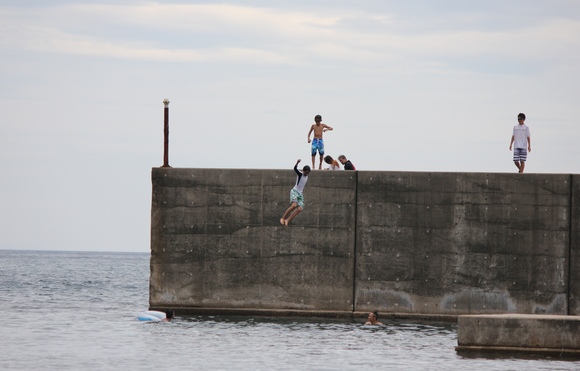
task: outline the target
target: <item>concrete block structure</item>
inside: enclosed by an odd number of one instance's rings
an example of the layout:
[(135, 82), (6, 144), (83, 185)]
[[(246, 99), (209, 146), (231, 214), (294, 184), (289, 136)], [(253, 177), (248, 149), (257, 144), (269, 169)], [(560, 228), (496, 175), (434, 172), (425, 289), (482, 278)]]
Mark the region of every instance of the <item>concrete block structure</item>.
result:
[(249, 313), (344, 316), (367, 311), (416, 315), (442, 315), (515, 313), (564, 315), (580, 313), (580, 258), (580, 180), (577, 175), (360, 171), (313, 171), (305, 190), (306, 208), (288, 227), (280, 226), (279, 219), (289, 204), (289, 192), (295, 180), (293, 170), (154, 168), (152, 172), (153, 195), (152, 200), (150, 303), (151, 308), (176, 308), (189, 313)]
[(498, 314), (496, 315), (462, 315), (458, 317), (458, 342), (457, 351), (509, 351), (541, 353), (557, 356), (567, 355), (580, 356), (580, 316), (546, 315)]
[(352, 312), (356, 195), (356, 173), (336, 172), (323, 173), (307, 185), (305, 210), (290, 227), (280, 226), (279, 219), (289, 204), (289, 194), (296, 174), (291, 170), (171, 169), (153, 169), (152, 245), (150, 295), (151, 307), (210, 308), (258, 310), (341, 311)]
[(472, 313), (566, 313), (569, 242), (570, 175), (541, 175), (458, 173), (368, 172), (360, 172), (358, 179), (356, 309), (369, 311), (377, 307), (386, 312), (439, 313), (453, 314)]

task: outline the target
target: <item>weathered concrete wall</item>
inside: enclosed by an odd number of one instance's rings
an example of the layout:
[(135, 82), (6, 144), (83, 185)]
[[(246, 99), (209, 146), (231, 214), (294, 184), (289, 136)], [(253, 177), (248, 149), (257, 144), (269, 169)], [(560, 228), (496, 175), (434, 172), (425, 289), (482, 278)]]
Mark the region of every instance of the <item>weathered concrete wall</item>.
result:
[(151, 307), (204, 307), (352, 311), (352, 306), (356, 193), (356, 173), (336, 172), (316, 173), (307, 184), (305, 211), (295, 219), (296, 223), (289, 227), (280, 226), (279, 219), (289, 205), (289, 193), (295, 180), (295, 173), (290, 170), (168, 169), (153, 169), (152, 246), (150, 292)]
[(569, 278), (569, 265), (580, 268), (579, 253), (573, 246), (579, 238), (580, 202), (570, 194), (572, 188), (580, 195), (575, 176), (554, 174), (522, 174), (374, 172), (370, 171), (345, 172), (313, 171), (305, 190), (306, 206), (290, 227), (281, 227), (278, 220), (289, 204), (289, 192), (295, 180), (293, 170), (184, 169), (156, 168), (152, 172), (153, 191), (150, 302), (151, 307), (225, 308), (318, 311), (369, 311), (435, 314), (504, 313), (508, 312), (566, 314), (570, 303), (572, 313), (580, 313), (580, 303), (573, 299), (580, 294), (580, 279)]
[(580, 315), (580, 175), (572, 175), (571, 179), (572, 183), (571, 202), (571, 214), (570, 253), (570, 268), (569, 283), (570, 287), (569, 302), (569, 314)]
[(438, 313), (454, 314), (465, 313), (566, 313), (567, 307), (568, 272), (570, 175), (540, 175), (460, 173), (360, 172), (358, 178), (358, 210), (356, 292), (355, 305), (358, 311), (376, 308), (385, 312)]
[(564, 354), (572, 354), (576, 356), (580, 354), (580, 318), (576, 316), (546, 315), (500, 314), (502, 315), (462, 315), (458, 317), (458, 344), (456, 350), (521, 351), (539, 353), (537, 352), (550, 353), (560, 356)]

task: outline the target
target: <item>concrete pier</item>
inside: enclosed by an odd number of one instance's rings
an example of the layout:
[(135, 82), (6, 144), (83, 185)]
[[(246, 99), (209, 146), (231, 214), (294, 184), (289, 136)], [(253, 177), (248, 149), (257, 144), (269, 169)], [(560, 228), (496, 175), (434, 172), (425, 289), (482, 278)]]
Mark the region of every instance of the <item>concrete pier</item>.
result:
[(337, 316), (377, 310), (382, 314), (455, 316), (466, 314), (492, 314), (515, 313), (563, 315), (580, 313), (580, 232), (580, 177), (572, 174), (529, 174), (360, 171), (313, 171), (305, 189), (306, 209), (286, 228), (278, 221), (289, 204), (289, 193), (296, 176), (290, 165), (286, 170), (152, 168), (150, 307), (168, 307), (190, 312), (282, 313)]
[(567, 355), (580, 356), (580, 316), (551, 315), (502, 314), (495, 315), (458, 315), (458, 342), (457, 351), (504, 351), (538, 353), (554, 355)]

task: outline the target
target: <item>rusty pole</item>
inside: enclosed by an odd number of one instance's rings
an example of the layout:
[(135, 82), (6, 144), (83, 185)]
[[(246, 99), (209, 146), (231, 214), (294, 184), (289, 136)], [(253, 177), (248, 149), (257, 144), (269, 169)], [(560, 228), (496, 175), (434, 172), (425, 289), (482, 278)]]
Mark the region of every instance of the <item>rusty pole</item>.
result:
[(163, 167), (170, 167), (169, 164), (169, 156), (168, 152), (169, 142), (169, 110), (168, 106), (170, 102), (167, 98), (163, 100), (164, 106), (164, 159), (162, 168)]

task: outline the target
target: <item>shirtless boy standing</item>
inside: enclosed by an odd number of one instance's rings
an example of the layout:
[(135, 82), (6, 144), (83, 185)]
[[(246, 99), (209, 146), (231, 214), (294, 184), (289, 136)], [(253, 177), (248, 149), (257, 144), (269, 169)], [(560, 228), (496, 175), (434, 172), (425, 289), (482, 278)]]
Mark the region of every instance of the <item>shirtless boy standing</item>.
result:
[(316, 115), (314, 119), (316, 123), (312, 125), (308, 134), (308, 143), (311, 143), (310, 135), (314, 131), (314, 137), (312, 141), (311, 156), (312, 154), (312, 168), (315, 169), (315, 161), (316, 153), (318, 150), (320, 160), (318, 169), (322, 169), (322, 163), (324, 154), (324, 150), (323, 133), (327, 131), (332, 131), (333, 128), (321, 122), (322, 118), (321, 115)]

